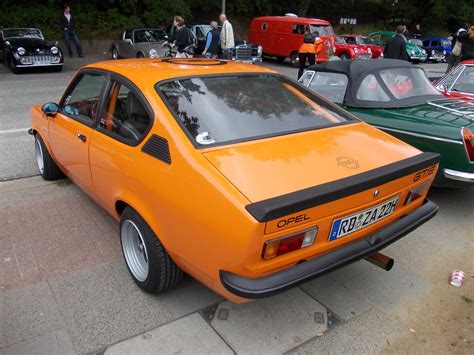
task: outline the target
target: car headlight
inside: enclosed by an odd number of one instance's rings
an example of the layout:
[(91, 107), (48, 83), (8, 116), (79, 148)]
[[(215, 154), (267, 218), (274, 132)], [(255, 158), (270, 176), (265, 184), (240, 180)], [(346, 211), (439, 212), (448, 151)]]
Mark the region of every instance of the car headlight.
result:
[(158, 57), (158, 51), (155, 49), (151, 49), (149, 52), (149, 54), (150, 58), (154, 58)]
[(427, 53), (425, 49), (422, 50), (423, 55), (427, 55), (425, 54)]
[(368, 53), (372, 53), (372, 52), (371, 48), (368, 48)]
[(353, 49), (354, 53), (358, 53), (358, 48), (355, 48)]
[(23, 47), (18, 47), (17, 49), (17, 53), (20, 55), (25, 55), (26, 51)]
[(413, 55), (415, 55), (415, 50), (412, 50), (411, 53)]
[(446, 55), (447, 54), (446, 50), (443, 50), (443, 55)]
[(59, 50), (57, 47), (54, 46), (50, 48), (51, 52), (51, 53), (55, 55), (58, 54)]
[(259, 45), (257, 51), (259, 56), (261, 56), (263, 52), (263, 50), (262, 46)]

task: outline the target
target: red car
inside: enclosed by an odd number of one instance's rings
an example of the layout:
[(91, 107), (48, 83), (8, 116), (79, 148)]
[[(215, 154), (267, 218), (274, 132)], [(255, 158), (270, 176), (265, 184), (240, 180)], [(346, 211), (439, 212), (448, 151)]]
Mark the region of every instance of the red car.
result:
[(335, 43), (335, 49), (336, 47), (335, 55), (339, 57), (344, 60), (351, 59), (372, 59), (372, 53), (371, 48), (365, 45), (351, 44), (346, 41), (345, 37), (340, 36), (336, 36)]
[(442, 78), (436, 82), (435, 87), (445, 96), (474, 102), (474, 60), (468, 60), (462, 62)]
[(383, 57), (384, 46), (380, 46), (374, 43), (371, 39), (366, 36), (355, 34), (357, 35), (349, 34), (343, 34), (345, 35), (340, 35), (340, 37), (344, 38), (347, 43), (350, 44), (356, 44), (361, 46), (365, 46), (371, 49), (372, 55), (374, 59), (380, 58), (384, 58)]

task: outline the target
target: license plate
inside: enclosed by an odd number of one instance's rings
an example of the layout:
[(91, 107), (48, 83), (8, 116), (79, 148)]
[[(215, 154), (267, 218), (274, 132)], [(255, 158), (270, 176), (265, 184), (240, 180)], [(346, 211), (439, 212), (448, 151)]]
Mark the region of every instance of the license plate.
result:
[(334, 221), (332, 227), (329, 239), (331, 241), (338, 239), (370, 225), (391, 215), (395, 210), (400, 195), (395, 197), (376, 206), (370, 208), (342, 218)]

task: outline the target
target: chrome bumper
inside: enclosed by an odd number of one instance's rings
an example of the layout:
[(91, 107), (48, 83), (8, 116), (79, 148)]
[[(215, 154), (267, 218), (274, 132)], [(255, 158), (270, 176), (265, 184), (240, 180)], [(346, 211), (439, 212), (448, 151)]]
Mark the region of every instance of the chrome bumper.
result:
[(458, 171), (450, 169), (444, 169), (444, 177), (448, 179), (454, 180), (471, 183), (474, 183), (474, 173), (470, 173)]

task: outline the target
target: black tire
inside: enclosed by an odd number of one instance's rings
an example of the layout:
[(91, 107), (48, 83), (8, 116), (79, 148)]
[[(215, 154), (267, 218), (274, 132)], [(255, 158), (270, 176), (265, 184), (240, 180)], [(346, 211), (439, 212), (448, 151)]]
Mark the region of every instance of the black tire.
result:
[[(154, 294), (164, 292), (177, 286), (181, 281), (183, 277), (183, 273), (174, 262), (169, 255), (158, 238), (145, 221), (136, 211), (129, 207), (126, 207), (121, 215), (120, 226), (120, 236), (122, 251), (126, 264), (131, 276), (139, 287), (146, 292)], [(125, 249), (129, 244), (127, 241), (127, 225), (130, 225), (130, 221), (138, 231), (142, 241), (143, 240), (145, 253), (147, 257), (148, 270), (146, 277), (143, 281), (139, 280), (134, 273), (133, 268), (129, 263), (130, 258), (127, 258)]]
[(290, 63), (292, 67), (297, 68), (299, 67), (298, 52), (292, 52), (290, 56)]
[(286, 58), (286, 57), (285, 57), (280, 56), (276, 57), (277, 62), (284, 62)]
[[(34, 136), (35, 140), (35, 155), (39, 172), (43, 179), (48, 181), (60, 179), (65, 177), (64, 173), (60, 169), (54, 161), (50, 155), (41, 137), (37, 132)], [(43, 168), (41, 168), (40, 163), (41, 159)]]
[(137, 58), (145, 58), (144, 54), (142, 52), (138, 52), (137, 54)]
[(17, 67), (15, 63), (14, 62), (13, 58), (10, 58), (8, 61), (8, 66), (12, 73), (17, 74), (19, 74), (21, 71), (21, 69)]
[(112, 59), (116, 60), (120, 59), (120, 57), (117, 47), (113, 46), (111, 50), (112, 54)]
[(339, 56), (341, 60), (349, 60), (351, 59), (349, 55), (346, 53), (341, 53)]

